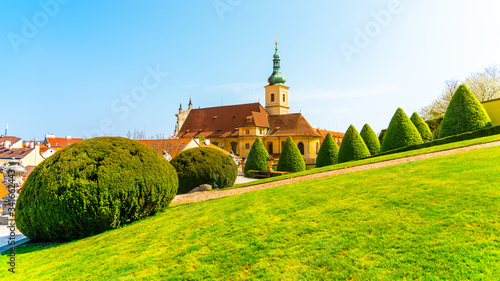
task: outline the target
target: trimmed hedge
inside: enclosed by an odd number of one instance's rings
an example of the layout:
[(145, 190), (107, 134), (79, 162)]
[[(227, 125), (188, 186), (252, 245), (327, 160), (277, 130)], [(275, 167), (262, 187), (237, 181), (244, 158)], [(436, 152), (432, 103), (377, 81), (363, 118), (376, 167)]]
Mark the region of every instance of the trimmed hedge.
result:
[(360, 133), (360, 134), (364, 141), (371, 155), (375, 155), (379, 153), (381, 145), (379, 140), (377, 136), (370, 126), (367, 124), (365, 124), (362, 129)]
[(468, 88), (465, 84), (461, 84), (453, 96), (448, 106), (439, 133), (439, 138), (442, 138), (476, 130), (493, 126), (491, 125), (491, 120), (483, 106), (475, 96)]
[(379, 139), (380, 144), (382, 144), (387, 131), (387, 129), (383, 129), (383, 131), (382, 129), (378, 137)]
[(350, 125), (344, 136), (339, 152), (338, 162), (341, 163), (364, 158), (370, 157), (370, 153), (364, 141), (358, 132), (353, 125)]
[(416, 127), (422, 138), (423, 142), (429, 142), (433, 140), (434, 138), (432, 133), (428, 125), (427, 124), (420, 116), (417, 112), (414, 112), (411, 117), (410, 119), (414, 125)]
[(183, 194), (188, 192), (194, 188), (204, 184), (208, 184), (217, 188), (224, 188), (232, 186), (236, 180), (237, 174), (237, 166), (231, 157), (218, 150), (208, 147), (198, 147), (186, 150), (175, 156), (170, 162), (173, 165), (177, 172), (179, 180), (178, 194)]
[(283, 146), (278, 163), (277, 168), (278, 171), (283, 171), (292, 173), (306, 170), (306, 166), (303, 158), (298, 148), (290, 136), (289, 136)]
[(381, 152), (385, 152), (391, 150), (404, 147), (411, 145), (415, 145), (423, 143), (423, 141), (418, 130), (411, 121), (401, 108), (398, 108), (391, 120), (382, 144), (381, 148)]
[(414, 145), (410, 146), (385, 152), (376, 156), (403, 152), (440, 145), (461, 141), (490, 136), (500, 134), (500, 126), (493, 127), (482, 129), (471, 132), (467, 132), (462, 134), (435, 140), (431, 142), (424, 143), (419, 145)]
[(149, 146), (133, 140), (119, 137), (98, 137), (78, 142), (59, 151), (38, 165), (29, 176), (20, 193), (16, 209), (16, 222), (20, 231), (34, 241), (69, 241), (94, 235), (152, 215), (165, 209), (174, 197), (177, 191), (178, 182), (175, 170), (162, 156)]
[(269, 157), (269, 155), (264, 145), (261, 140), (257, 137), (254, 142), (251, 148), (245, 164), (244, 173), (245, 173), (250, 170), (268, 170), (267, 161)]
[(327, 133), (319, 150), (316, 161), (316, 167), (322, 167), (332, 165), (337, 163), (338, 161), (338, 156), (339, 148), (337, 144), (333, 138), (330, 133)]
[(431, 131), (433, 135), (433, 139), (438, 139), (440, 126), (441, 126), (444, 116), (439, 117), (434, 119), (426, 120), (425, 121)]

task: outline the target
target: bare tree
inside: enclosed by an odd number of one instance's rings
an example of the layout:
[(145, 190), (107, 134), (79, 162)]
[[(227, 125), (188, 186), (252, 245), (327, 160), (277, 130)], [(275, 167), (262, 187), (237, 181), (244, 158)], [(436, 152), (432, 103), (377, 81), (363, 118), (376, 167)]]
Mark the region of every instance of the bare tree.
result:
[(445, 88), (440, 96), (431, 103), (420, 110), (420, 115), (426, 120), (440, 117), (444, 115), (453, 95), (458, 88), (460, 83), (466, 84), (469, 88), (481, 102), (497, 98), (500, 98), (500, 68), (496, 65), (492, 65), (485, 68), (484, 71), (470, 74), (462, 83), (455, 79), (446, 80), (445, 84)]

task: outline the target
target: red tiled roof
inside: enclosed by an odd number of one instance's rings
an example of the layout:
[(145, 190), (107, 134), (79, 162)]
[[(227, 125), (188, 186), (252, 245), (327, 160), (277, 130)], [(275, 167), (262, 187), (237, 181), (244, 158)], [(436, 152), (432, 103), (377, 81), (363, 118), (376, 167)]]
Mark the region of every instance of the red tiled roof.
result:
[(180, 139), (169, 139), (147, 140), (138, 140), (138, 141), (147, 145), (151, 147), (161, 154), (165, 151), (173, 158), (174, 157), (183, 150), (186, 146), (192, 139), (182, 138), (178, 138)]
[(49, 143), (50, 145), (50, 147), (65, 147), (77, 142), (82, 141), (83, 141), (83, 138), (73, 138), (69, 139), (65, 138), (46, 138), (44, 142), (44, 144), (48, 146)]
[(308, 136), (319, 137), (321, 136), (307, 121), (301, 113), (296, 113), (294, 114), (276, 115), (272, 115), (268, 116), (270, 125), (268, 136)]
[(237, 127), (260, 127), (269, 128), (268, 117), (267, 119), (268, 113), (266, 112), (257, 112), (253, 111), (250, 115), (246, 117), (245, 121), (244, 121)]
[(318, 129), (315, 130), (321, 135), (320, 143), (321, 145), (323, 141), (327, 134), (330, 133), (334, 139), (337, 138), (341, 139), (337, 143), (337, 145), (340, 147), (342, 140), (345, 134), (344, 133), (336, 132), (332, 131), (324, 130), (318, 128)]
[(19, 138), (12, 136), (1, 136), (0, 139), (0, 143), (2, 146), (5, 141), (10, 141), (12, 145), (21, 140), (21, 138)]
[[(177, 136), (183, 138), (189, 137), (190, 138), (203, 136), (209, 138), (213, 138), (237, 136), (238, 134), (237, 128), (245, 124), (247, 117), (251, 116), (254, 117), (252, 122), (253, 122), (259, 126), (266, 127), (263, 121), (262, 115), (268, 115), (267, 111), (258, 103), (251, 103), (249, 104), (245, 104), (196, 109), (191, 110)], [(267, 119), (265, 123), (267, 124)]]
[(13, 157), (17, 159), (21, 159), (28, 155), (28, 154), (34, 150), (36, 149), (34, 148), (19, 148), (9, 149), (11, 150), (1, 147), (0, 148), (0, 159), (12, 159)]

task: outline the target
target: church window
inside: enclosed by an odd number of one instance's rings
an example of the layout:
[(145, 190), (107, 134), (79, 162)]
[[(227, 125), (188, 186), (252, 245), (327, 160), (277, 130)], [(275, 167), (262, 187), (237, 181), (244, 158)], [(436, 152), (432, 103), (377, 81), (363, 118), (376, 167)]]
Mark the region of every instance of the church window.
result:
[(271, 94), (271, 102), (274, 102), (275, 98), (274, 94)]
[(274, 143), (270, 142), (268, 144), (268, 153), (271, 154), (273, 153), (273, 144)]
[(301, 142), (299, 142), (297, 146), (302, 156), (303, 154), (304, 156), (304, 144)]
[(318, 153), (320, 148), (320, 147), (319, 143), (316, 143), (316, 153)]
[(246, 149), (250, 149), (250, 144), (248, 143), (246, 143), (245, 146)]
[(285, 102), (285, 94), (283, 94), (283, 102)]
[(219, 145), (218, 142), (212, 142), (213, 145), (218, 146)]
[(259, 132), (262, 136), (263, 133), (262, 128), (261, 130), (260, 128)]
[(246, 133), (246, 134), (250, 134), (250, 132), (247, 128)]
[(238, 142), (231, 142), (231, 151), (233, 151), (233, 153), (236, 153), (237, 143)]

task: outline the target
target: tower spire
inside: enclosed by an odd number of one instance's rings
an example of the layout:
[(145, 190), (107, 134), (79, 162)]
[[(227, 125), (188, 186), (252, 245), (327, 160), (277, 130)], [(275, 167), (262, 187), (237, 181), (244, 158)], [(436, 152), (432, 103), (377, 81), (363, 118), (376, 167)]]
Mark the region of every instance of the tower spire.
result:
[(286, 81), (285, 77), (281, 74), (280, 69), (280, 57), (278, 53), (278, 45), (277, 38), (276, 36), (275, 47), (275, 53), (273, 57), (273, 71), (272, 75), (268, 78), (269, 85), (284, 84)]

